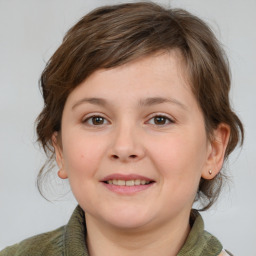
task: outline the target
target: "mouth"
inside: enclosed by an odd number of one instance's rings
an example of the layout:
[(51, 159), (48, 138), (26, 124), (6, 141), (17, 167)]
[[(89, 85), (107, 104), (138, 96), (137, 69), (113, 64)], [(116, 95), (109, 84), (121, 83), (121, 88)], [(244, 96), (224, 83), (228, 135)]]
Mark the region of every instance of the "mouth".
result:
[(129, 180), (114, 179), (112, 180), (102, 181), (106, 184), (112, 184), (118, 186), (132, 186), (147, 185), (154, 182), (155, 181), (139, 180), (141, 179)]
[(115, 192), (119, 194), (127, 194), (125, 195), (132, 194), (145, 190), (151, 187), (155, 183), (157, 183), (155, 181), (147, 177), (132, 174), (130, 175), (114, 174), (106, 177), (102, 180), (101, 181), (105, 187), (113, 192)]

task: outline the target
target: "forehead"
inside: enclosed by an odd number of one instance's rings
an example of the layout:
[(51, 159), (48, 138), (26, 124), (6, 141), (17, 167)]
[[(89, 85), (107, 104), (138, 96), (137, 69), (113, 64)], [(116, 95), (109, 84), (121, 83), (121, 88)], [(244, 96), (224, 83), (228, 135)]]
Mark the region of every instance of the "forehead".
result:
[(182, 55), (179, 51), (171, 51), (167, 52), (159, 52), (157, 53), (120, 66), (109, 69), (101, 69), (96, 71), (84, 81), (70, 94), (66, 103), (69, 105), (72, 101), (72, 109), (82, 102), (97, 104), (102, 106), (113, 103), (121, 105), (132, 103), (142, 106), (142, 102), (146, 99), (160, 103), (160, 101), (167, 102), (170, 98), (172, 102), (180, 102), (182, 105), (196, 103), (192, 92), (191, 87), (188, 83), (186, 68)]
[(95, 71), (76, 88), (82, 87), (86, 87), (85, 90), (92, 91), (102, 86), (102, 90), (113, 93), (112, 88), (117, 94), (120, 90), (122, 91), (125, 86), (134, 92), (138, 89), (145, 88), (145, 93), (149, 90), (155, 88), (160, 94), (159, 88), (160, 84), (169, 84), (170, 88), (176, 84), (182, 85), (186, 89), (190, 90), (190, 86), (188, 76), (187, 67), (182, 54), (179, 50), (172, 50), (168, 51), (155, 53), (129, 62), (120, 66), (107, 69), (100, 69)]

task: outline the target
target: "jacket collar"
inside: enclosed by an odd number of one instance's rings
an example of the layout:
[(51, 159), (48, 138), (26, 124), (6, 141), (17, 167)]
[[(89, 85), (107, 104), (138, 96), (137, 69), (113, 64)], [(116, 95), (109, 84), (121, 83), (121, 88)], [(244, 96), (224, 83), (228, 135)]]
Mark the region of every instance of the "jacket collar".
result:
[[(204, 230), (204, 223), (202, 218), (198, 211), (192, 209), (190, 219), (191, 230), (187, 238), (185, 243), (181, 249), (177, 256), (214, 256), (219, 255), (222, 249), (222, 246), (218, 239), (211, 235), (211, 234)], [(64, 256), (89, 256), (86, 241), (86, 230), (85, 215), (83, 211), (80, 206), (77, 206), (70, 219), (68, 223), (65, 227), (64, 238)]]

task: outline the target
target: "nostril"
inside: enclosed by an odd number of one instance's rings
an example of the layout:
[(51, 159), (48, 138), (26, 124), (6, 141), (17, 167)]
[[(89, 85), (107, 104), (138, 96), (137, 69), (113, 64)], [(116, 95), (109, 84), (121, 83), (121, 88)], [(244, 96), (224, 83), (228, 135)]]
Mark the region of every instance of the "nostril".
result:
[(128, 157), (124, 157), (117, 155), (113, 155), (115, 154), (111, 155), (111, 158), (114, 159), (126, 159), (124, 158), (129, 159), (127, 158), (131, 159), (134, 159), (138, 157), (137, 155), (129, 155)]

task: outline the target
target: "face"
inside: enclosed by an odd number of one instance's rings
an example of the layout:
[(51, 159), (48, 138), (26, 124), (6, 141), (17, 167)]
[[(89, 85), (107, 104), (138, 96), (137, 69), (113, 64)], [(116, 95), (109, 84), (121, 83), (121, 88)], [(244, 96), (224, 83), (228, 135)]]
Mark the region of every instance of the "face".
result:
[(62, 129), (60, 134), (61, 146), (55, 146), (58, 164), (61, 168), (61, 174), (63, 178), (68, 177), (74, 195), (88, 217), (121, 228), (132, 228), (158, 225), (176, 220), (182, 216), (188, 215), (195, 197), (201, 176), (209, 170), (209, 159), (212, 149), (206, 135), (203, 115), (185, 77), (184, 68), (179, 52), (173, 51), (168, 53), (150, 56), (116, 68), (105, 70), (98, 70), (71, 92), (64, 107), (62, 122)]

